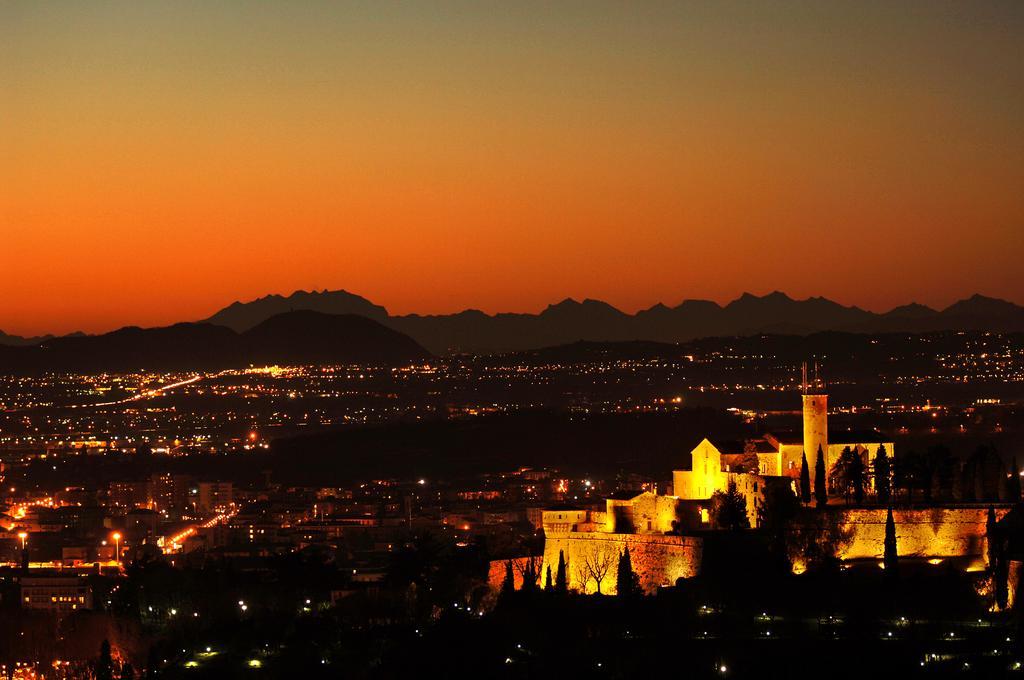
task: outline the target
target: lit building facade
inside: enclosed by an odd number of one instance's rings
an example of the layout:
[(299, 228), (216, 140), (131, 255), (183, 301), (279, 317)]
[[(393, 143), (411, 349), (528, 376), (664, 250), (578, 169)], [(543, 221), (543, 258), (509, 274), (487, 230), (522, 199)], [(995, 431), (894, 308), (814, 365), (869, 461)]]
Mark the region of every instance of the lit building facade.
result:
[[(649, 592), (697, 574), (703, 553), (702, 530), (712, 529), (710, 511), (713, 495), (734, 488), (745, 500), (750, 527), (757, 527), (767, 485), (785, 484), (796, 493), (804, 447), (815, 446), (815, 454), (807, 454), (809, 472), (812, 477), (818, 446), (825, 456), (828, 471), (847, 449), (860, 455), (868, 467), (882, 447), (890, 457), (894, 454), (894, 443), (882, 441), (878, 433), (828, 432), (827, 396), (822, 389), (811, 395), (805, 390), (803, 397), (803, 432), (799, 434), (779, 433), (737, 443), (717, 444), (705, 438), (690, 453), (690, 469), (673, 471), (671, 493), (662, 495), (651, 491), (617, 493), (606, 499), (604, 509), (555, 506), (541, 513), (546, 538), (542, 569), (556, 571), (560, 557), (567, 562), (567, 577), (571, 588), (586, 592), (614, 593), (615, 557), (628, 547), (642, 588)], [(871, 552), (875, 548), (865, 533), (865, 547), (855, 540), (857, 550)], [(862, 521), (872, 528), (874, 513)]]

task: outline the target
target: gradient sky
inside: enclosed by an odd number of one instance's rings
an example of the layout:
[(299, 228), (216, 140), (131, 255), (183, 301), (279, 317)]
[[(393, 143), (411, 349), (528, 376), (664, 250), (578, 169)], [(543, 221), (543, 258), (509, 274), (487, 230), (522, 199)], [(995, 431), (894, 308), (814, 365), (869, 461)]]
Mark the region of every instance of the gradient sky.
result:
[(628, 311), (696, 296), (725, 302), (745, 290), (824, 296), (879, 311), (914, 299), (938, 307), (975, 292), (1024, 301), (1024, 2), (1003, 2), (479, 2), (54, 2), (6, 0), (0, 8), (0, 329), (13, 333), (101, 331), (127, 324), (152, 325), (205, 317), (228, 302), (302, 288), (347, 288), (397, 312), (535, 311), (566, 296), (602, 298)]

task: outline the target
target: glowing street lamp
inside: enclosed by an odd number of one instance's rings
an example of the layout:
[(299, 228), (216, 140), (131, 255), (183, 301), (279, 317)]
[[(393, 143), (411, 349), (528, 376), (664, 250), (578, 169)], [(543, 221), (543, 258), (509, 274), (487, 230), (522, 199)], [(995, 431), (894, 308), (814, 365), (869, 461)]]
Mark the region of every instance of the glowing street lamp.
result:
[(18, 538), (21, 538), (22, 548), (23, 551), (27, 548), (27, 541), (28, 533), (23, 531), (17, 534)]
[(114, 532), (112, 536), (115, 542), (115, 559), (119, 564), (121, 560), (120, 547), (120, 541), (122, 537), (119, 532)]

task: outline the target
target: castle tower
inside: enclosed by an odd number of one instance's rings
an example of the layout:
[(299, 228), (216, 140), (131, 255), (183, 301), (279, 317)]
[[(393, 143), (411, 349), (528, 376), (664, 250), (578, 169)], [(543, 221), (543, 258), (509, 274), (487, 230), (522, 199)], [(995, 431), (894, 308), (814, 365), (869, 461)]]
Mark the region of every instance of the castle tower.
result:
[[(819, 378), (816, 364), (814, 380), (808, 382), (807, 363), (803, 364), (802, 395), (803, 433), (803, 441), (805, 455), (806, 453), (812, 485), (815, 477), (815, 467), (819, 446), (824, 456), (828, 454), (827, 398), (824, 383)], [(826, 456), (826, 469), (828, 465)]]

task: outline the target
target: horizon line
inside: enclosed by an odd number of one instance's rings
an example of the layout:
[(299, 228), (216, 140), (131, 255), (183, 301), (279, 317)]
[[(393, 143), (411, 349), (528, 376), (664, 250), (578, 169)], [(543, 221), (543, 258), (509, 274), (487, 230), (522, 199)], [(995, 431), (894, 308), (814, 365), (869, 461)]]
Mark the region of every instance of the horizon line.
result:
[(11, 332), (0, 326), (0, 334), (14, 338), (29, 339), (77, 335), (98, 336), (128, 328), (162, 328), (184, 323), (201, 323), (233, 305), (246, 305), (271, 297), (277, 297), (285, 300), (299, 293), (318, 295), (333, 293), (345, 293), (362, 299), (375, 306), (382, 307), (389, 318), (412, 316), (428, 317), (437, 316), (452, 316), (467, 312), (479, 312), (490, 317), (506, 314), (538, 316), (550, 308), (568, 302), (582, 304), (588, 301), (604, 304), (627, 316), (634, 317), (641, 312), (647, 311), (659, 306), (674, 309), (687, 302), (710, 302), (722, 309), (746, 296), (762, 299), (776, 295), (781, 295), (794, 302), (805, 302), (818, 299), (827, 301), (848, 309), (855, 309), (876, 315), (882, 316), (902, 307), (918, 305), (939, 314), (957, 303), (979, 297), (1008, 303), (1020, 307), (1024, 305), (1008, 298), (975, 292), (955, 299), (944, 306), (936, 307), (912, 301), (895, 305), (881, 312), (857, 305), (845, 303), (823, 295), (811, 295), (800, 299), (776, 288), (760, 294), (745, 290), (724, 302), (711, 298), (687, 297), (672, 305), (661, 301), (629, 311), (599, 298), (566, 296), (535, 311), (488, 311), (475, 307), (464, 307), (454, 311), (393, 313), (385, 304), (381, 304), (366, 296), (344, 288), (324, 288), (320, 289), (314, 288), (308, 289), (298, 288), (287, 294), (269, 293), (245, 300), (238, 298), (221, 306), (205, 317), (196, 319), (182, 319), (154, 325), (143, 325), (131, 322), (101, 330), (89, 332), (78, 329), (65, 332), (48, 332), (23, 335), (17, 332)]

